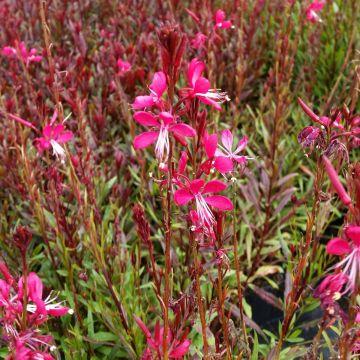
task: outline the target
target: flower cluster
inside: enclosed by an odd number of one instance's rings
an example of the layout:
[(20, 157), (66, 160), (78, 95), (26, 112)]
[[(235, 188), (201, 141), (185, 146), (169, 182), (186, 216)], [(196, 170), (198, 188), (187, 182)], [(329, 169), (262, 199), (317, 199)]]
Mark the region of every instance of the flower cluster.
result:
[[(307, 116), (319, 126), (310, 126), (306, 127), (299, 133), (298, 138), (299, 143), (305, 148), (310, 148), (311, 151), (315, 147), (325, 150), (327, 149), (327, 155), (337, 151), (337, 144), (339, 144), (339, 139), (344, 139), (354, 148), (360, 146), (360, 117), (357, 115), (351, 115), (346, 106), (333, 112), (331, 116), (320, 116), (314, 113), (308, 105), (300, 98), (298, 100), (299, 104)], [(325, 139), (329, 139), (326, 143)]]
[[(136, 322), (144, 334), (145, 335), (148, 347), (145, 350), (140, 360), (154, 360), (153, 353), (157, 356), (155, 359), (161, 359), (163, 354), (162, 347), (163, 349), (164, 328), (160, 326), (159, 322), (156, 323), (153, 336), (141, 319), (135, 316), (134, 318)], [(167, 338), (169, 353), (168, 351), (168, 355), (170, 359), (181, 359), (188, 352), (191, 342), (187, 339), (180, 340), (174, 339), (170, 330)]]
[(199, 165), (195, 180), (190, 180), (185, 174), (186, 165), (188, 157), (187, 153), (183, 151), (179, 165), (179, 171), (173, 173), (172, 183), (177, 188), (174, 192), (175, 203), (180, 206), (186, 205), (191, 202), (195, 204), (196, 217), (192, 211), (190, 218), (193, 226), (203, 230), (204, 234), (214, 238), (214, 228), (216, 221), (212, 208), (222, 211), (228, 211), (233, 209), (231, 201), (226, 196), (209, 194), (223, 192), (227, 187), (226, 183), (218, 180), (207, 181), (200, 177), (204, 174), (208, 175), (216, 168), (221, 174), (232, 173), (235, 164), (245, 164), (247, 158), (239, 154), (247, 145), (247, 137), (240, 139), (235, 149), (233, 145), (234, 139), (230, 130), (224, 130), (221, 135), (222, 145), (218, 143), (218, 134), (208, 134), (206, 130), (206, 118), (201, 126), (193, 127), (182, 120), (185, 116), (191, 120), (192, 105), (201, 103), (209, 105), (220, 112), (222, 103), (229, 100), (225, 92), (210, 88), (209, 80), (202, 76), (205, 69), (205, 64), (195, 58), (190, 61), (187, 71), (188, 87), (178, 90), (178, 101), (175, 107), (171, 106), (165, 96), (168, 86), (166, 74), (160, 71), (154, 74), (153, 80), (149, 87), (150, 95), (137, 96), (132, 105), (133, 109), (138, 110), (134, 114), (134, 121), (150, 130), (135, 137), (133, 144), (135, 149), (143, 149), (155, 143), (155, 155), (159, 162), (159, 169), (166, 172), (171, 140), (170, 135), (189, 152), (190, 148), (186, 138), (197, 139), (191, 144), (200, 144), (192, 151), (199, 152), (202, 147), (208, 157)]
[(25, 359), (48, 360), (55, 358), (48, 353), (56, 350), (52, 335), (43, 335), (40, 331), (39, 326), (45, 323), (50, 315), (58, 317), (73, 313), (72, 309), (62, 305), (62, 302), (57, 302), (58, 295), (52, 292), (45, 298), (43, 298), (43, 286), (42, 282), (36, 273), (30, 272), (26, 277), (22, 276), (17, 282), (13, 277), (5, 264), (0, 262), (0, 271), (5, 279), (0, 279), (0, 309), (3, 337), (9, 348), (10, 352), (7, 358), (9, 360), (27, 360)]
[(37, 50), (35, 48), (31, 48), (30, 50), (27, 49), (25, 43), (23, 42), (19, 42), (21, 43), (17, 43), (15, 47), (13, 47), (7, 46), (2, 49), (1, 54), (6, 57), (11, 58), (18, 59), (24, 62), (27, 67), (32, 62), (38, 63), (42, 60), (42, 56), (37, 54)]

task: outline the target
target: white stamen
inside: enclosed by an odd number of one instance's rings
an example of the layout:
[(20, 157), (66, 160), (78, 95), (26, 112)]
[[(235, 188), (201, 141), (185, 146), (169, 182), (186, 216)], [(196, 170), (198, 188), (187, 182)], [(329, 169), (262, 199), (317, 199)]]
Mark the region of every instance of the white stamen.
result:
[(197, 212), (202, 224), (206, 227), (212, 228), (211, 227), (216, 223), (215, 218), (211, 210), (201, 194), (196, 194), (195, 197)]
[(53, 151), (53, 155), (54, 155), (62, 160), (64, 160), (65, 156), (65, 151), (61, 145), (57, 142), (55, 140), (51, 139), (50, 142), (52, 146)]
[[(162, 161), (166, 161), (169, 151), (169, 141), (168, 130), (167, 126), (161, 126), (160, 130), (155, 149), (156, 157)], [(164, 153), (166, 153), (166, 155), (164, 158)]]

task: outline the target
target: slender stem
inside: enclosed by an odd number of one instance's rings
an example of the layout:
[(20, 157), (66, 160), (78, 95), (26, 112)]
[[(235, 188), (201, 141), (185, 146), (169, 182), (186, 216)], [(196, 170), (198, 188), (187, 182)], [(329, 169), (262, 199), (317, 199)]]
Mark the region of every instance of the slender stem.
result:
[(23, 288), (24, 292), (23, 297), (23, 303), (22, 322), (22, 329), (24, 332), (27, 328), (27, 308), (28, 290), (27, 277), (28, 273), (27, 266), (26, 257), (26, 253), (22, 253), (23, 282)]
[(167, 185), (166, 204), (164, 217), (165, 237), (165, 276), (164, 301), (164, 325), (163, 348), (163, 352), (164, 360), (168, 360), (168, 346), (169, 324), (169, 312), (170, 290), (171, 292), (170, 285), (171, 261), (171, 201), (172, 173), (172, 142), (170, 141), (169, 155), (168, 160), (168, 174)]
[[(246, 347), (246, 351), (249, 358), (251, 356), (247, 337), (246, 326), (244, 321), (243, 310), (243, 294), (241, 284), (241, 272), (238, 253), (238, 242), (236, 224), (236, 201), (234, 201), (233, 218), (233, 238), (234, 254), (235, 270), (236, 272), (237, 288), (239, 305), (240, 319), (242, 329), (243, 339)], [(233, 199), (235, 199), (235, 191), (234, 189), (233, 194)]]
[(197, 244), (193, 236), (193, 234), (190, 234), (193, 247), (194, 261), (195, 269), (195, 273), (196, 289), (197, 299), (199, 310), (202, 333), (204, 348), (204, 359), (207, 360), (208, 358), (208, 345), (206, 331), (206, 323), (204, 307), (201, 293), (200, 280), (200, 269), (198, 257), (198, 253)]

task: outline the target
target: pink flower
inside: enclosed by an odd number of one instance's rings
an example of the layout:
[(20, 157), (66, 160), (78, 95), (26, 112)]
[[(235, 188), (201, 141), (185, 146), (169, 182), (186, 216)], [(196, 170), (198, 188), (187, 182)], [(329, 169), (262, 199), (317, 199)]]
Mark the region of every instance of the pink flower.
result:
[(348, 277), (344, 273), (340, 272), (340, 273), (328, 275), (325, 278), (315, 290), (313, 294), (314, 298), (318, 298), (321, 302), (321, 306), (325, 309), (328, 309), (331, 313), (334, 309), (334, 305), (335, 301), (339, 300), (346, 291), (342, 291), (343, 287), (348, 281)]
[(335, 238), (329, 241), (326, 247), (327, 252), (332, 255), (339, 255), (337, 256), (348, 255), (335, 266), (338, 268), (343, 266), (343, 273), (348, 276), (348, 285), (345, 292), (349, 290), (353, 291), (356, 287), (356, 282), (360, 274), (360, 226), (352, 226), (345, 227), (345, 235), (353, 242), (349, 243), (348, 241), (341, 238)]
[(324, 0), (315, 0), (307, 7), (306, 12), (306, 18), (313, 23), (316, 22), (320, 22), (322, 21), (318, 14), (317, 13), (321, 11), (327, 2)]
[(209, 174), (212, 168), (214, 168), (223, 174), (232, 171), (233, 167), (233, 163), (232, 160), (225, 156), (216, 156), (216, 154), (218, 143), (218, 138), (217, 134), (213, 134), (209, 135), (206, 131), (203, 136), (203, 143), (208, 160), (204, 162), (201, 166), (201, 170), (208, 174)]
[[(42, 282), (35, 272), (29, 273), (27, 278), (28, 298), (27, 311), (34, 315), (32, 317), (35, 324), (40, 324), (47, 320), (48, 315), (53, 316), (63, 316), (67, 314), (72, 314), (73, 310), (63, 306), (61, 302), (56, 302), (58, 294), (53, 295), (52, 291), (43, 301), (43, 286)], [(18, 298), (22, 299), (24, 295), (24, 287), (23, 282), (24, 280), (22, 276), (19, 281), (18, 288)]]
[(131, 69), (131, 64), (129, 62), (125, 61), (121, 60), (123, 59), (118, 59), (117, 61), (117, 65), (119, 69), (119, 74), (123, 74), (122, 73), (126, 72)]
[(53, 336), (46, 336), (42, 335), (35, 331), (23, 331), (19, 333), (15, 330), (13, 330), (13, 344), (9, 347), (14, 348), (15, 356), (10, 355), (5, 359), (10, 360), (55, 360), (47, 351), (53, 351), (57, 348), (53, 345), (51, 345), (53, 342)]
[(219, 158), (224, 157), (233, 161), (239, 164), (243, 164), (246, 163), (247, 158), (244, 156), (237, 155), (246, 147), (248, 140), (246, 136), (239, 140), (238, 144), (235, 150), (233, 150), (233, 141), (234, 143), (232, 132), (226, 129), (222, 133), (222, 145), (218, 144), (218, 148), (215, 153), (216, 157)]
[(155, 152), (158, 159), (163, 162), (167, 159), (169, 151), (169, 131), (179, 138), (188, 137), (193, 137), (196, 135), (196, 131), (189, 125), (182, 123), (176, 123), (172, 114), (165, 112), (161, 112), (158, 117), (160, 121), (159, 123), (155, 116), (147, 112), (142, 111), (134, 113), (134, 119), (140, 124), (147, 127), (153, 127), (159, 130), (153, 131), (145, 132), (135, 137), (133, 144), (135, 149), (141, 149), (147, 147), (156, 141)]
[(225, 19), (225, 15), (224, 11), (219, 9), (219, 10), (216, 11), (215, 16), (215, 30), (221, 28), (225, 29), (231, 27), (232, 25), (231, 21), (227, 20), (223, 20)]
[(207, 39), (207, 36), (200, 32), (199, 32), (195, 35), (194, 39), (192, 39), (191, 43), (191, 47), (195, 49), (201, 49), (204, 45)]
[(147, 107), (150, 107), (161, 104), (161, 98), (167, 87), (166, 76), (164, 72), (160, 71), (155, 73), (152, 83), (149, 87), (150, 91), (150, 95), (146, 96), (137, 96), (133, 104), (132, 103), (132, 108), (136, 110), (143, 109)]
[(309, 147), (311, 151), (315, 146), (319, 145), (321, 147), (324, 145), (325, 141), (325, 137), (323, 131), (319, 128), (312, 126), (307, 126), (309, 127), (305, 127), (299, 134), (298, 137), (298, 141), (304, 148)]
[(52, 148), (54, 155), (64, 161), (65, 156), (65, 152), (64, 148), (60, 145), (68, 142), (73, 139), (73, 133), (70, 131), (65, 131), (65, 128), (63, 124), (53, 125), (57, 117), (57, 111), (55, 111), (51, 121), (49, 125), (45, 126), (42, 131), (43, 136), (35, 139), (37, 147), (40, 153), (51, 148)]
[(202, 102), (209, 105), (213, 106), (216, 110), (221, 110), (220, 104), (224, 102), (230, 100), (225, 92), (220, 92), (216, 89), (210, 89), (210, 85), (209, 81), (205, 78), (201, 76), (205, 68), (204, 63), (195, 58), (190, 63), (188, 69), (188, 82), (189, 88), (185, 88), (180, 91), (184, 96), (191, 98), (198, 98)]
[(226, 184), (218, 180), (213, 180), (206, 183), (201, 179), (197, 179), (190, 182), (185, 176), (182, 177), (186, 180), (186, 185), (179, 182), (176, 184), (182, 187), (176, 191), (174, 195), (174, 199), (176, 204), (181, 206), (186, 204), (192, 200), (195, 200), (197, 214), (199, 218), (201, 225), (208, 229), (212, 229), (216, 222), (213, 214), (209, 206), (209, 205), (220, 210), (228, 211), (233, 209), (233, 204), (227, 197), (218, 195), (210, 196), (206, 194), (221, 192), (227, 188)]
[[(155, 326), (154, 337), (141, 319), (136, 316), (134, 316), (135, 321), (142, 331), (146, 337), (147, 341), (148, 347), (145, 351), (142, 357), (143, 360), (148, 360), (153, 359), (151, 352), (153, 351), (158, 355), (162, 355), (163, 350), (164, 328), (160, 326), (158, 321)], [(168, 345), (168, 352), (169, 358), (174, 359), (179, 359), (183, 357), (188, 351), (191, 344), (190, 340), (186, 339), (182, 340), (178, 340), (174, 339), (170, 330), (167, 337)]]
[[(20, 54), (22, 60), (25, 62), (26, 66), (27, 66), (32, 62), (39, 62), (43, 59), (41, 55), (37, 55), (37, 51), (34, 47), (28, 51), (24, 42), (20, 42), (18, 45), (18, 50), (16, 48), (7, 46), (2, 49), (2, 55), (11, 58), (19, 58)], [(19, 56), (18, 53), (19, 50)]]

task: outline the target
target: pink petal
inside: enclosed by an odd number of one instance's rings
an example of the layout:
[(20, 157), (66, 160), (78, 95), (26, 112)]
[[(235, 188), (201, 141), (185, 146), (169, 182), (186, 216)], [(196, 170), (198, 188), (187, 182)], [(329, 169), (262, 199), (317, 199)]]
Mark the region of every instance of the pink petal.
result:
[(16, 50), (14, 48), (6, 46), (2, 50), (2, 55), (3, 55), (7, 57), (12, 57), (16, 56)]
[(360, 323), (360, 312), (358, 312), (356, 316), (355, 321), (358, 323)]
[(323, 156), (323, 159), (325, 166), (327, 172), (330, 180), (335, 190), (338, 194), (341, 200), (344, 204), (344, 205), (348, 207), (352, 202), (350, 197), (347, 193), (340, 181), (340, 180), (336, 171), (329, 160), (326, 156)]
[(233, 157), (233, 158), (237, 163), (242, 164), (246, 163), (247, 159), (245, 156), (240, 156), (236, 155), (234, 156)]
[(218, 156), (215, 158), (214, 165), (213, 163), (214, 168), (218, 170), (220, 173), (224, 174), (232, 171), (233, 169), (233, 162), (230, 158), (223, 156)]
[(195, 179), (197, 180), (193, 180), (190, 185), (190, 188), (193, 194), (198, 194), (204, 185), (204, 180), (200, 179)]
[(223, 191), (227, 188), (227, 185), (223, 182), (219, 180), (213, 180), (206, 183), (202, 192), (202, 194), (209, 193), (215, 193)]
[(174, 117), (171, 113), (167, 112), (161, 112), (159, 115), (159, 117), (164, 121), (162, 122), (166, 125), (172, 124), (174, 121)]
[(164, 72), (160, 71), (161, 72), (156, 72), (154, 75), (153, 80), (149, 88), (155, 92), (159, 98), (160, 98), (166, 89), (167, 86), (166, 81), (166, 76)]
[(145, 148), (150, 145), (157, 140), (158, 136), (159, 136), (159, 132), (155, 131), (153, 132), (145, 132), (139, 135), (134, 138), (133, 145), (135, 149), (140, 149)]
[(208, 158), (212, 158), (214, 156), (217, 146), (218, 141), (217, 138), (217, 134), (211, 134), (213, 135), (208, 135), (204, 137), (204, 145), (206, 153), (208, 157)]
[(243, 150), (246, 146), (248, 142), (248, 138), (249, 137), (245, 136), (241, 139), (240, 139), (237, 147), (234, 153), (235, 154), (237, 154)]
[(182, 342), (182, 343), (171, 350), (169, 354), (169, 358), (177, 359), (183, 357), (188, 351), (191, 344), (190, 340), (186, 339)]
[(196, 135), (196, 131), (190, 126), (186, 124), (176, 124), (172, 126), (171, 127), (169, 130), (181, 136), (188, 137), (193, 137)]
[(222, 26), (220, 26), (224, 29), (230, 28), (232, 25), (231, 21), (227, 20), (222, 22)]
[(197, 81), (195, 82), (194, 91), (195, 93), (199, 93), (206, 94), (210, 87), (210, 83), (207, 79), (203, 77), (199, 77)]
[(56, 139), (58, 143), (64, 143), (68, 142), (72, 140), (74, 136), (72, 132), (70, 131), (65, 131)]
[(336, 255), (343, 255), (348, 253), (351, 252), (351, 248), (348, 242), (340, 238), (335, 238), (331, 240), (327, 243), (326, 250), (329, 254)]
[(233, 136), (230, 130), (226, 129), (227, 130), (222, 131), (222, 143), (225, 148), (231, 153), (232, 152)]
[(58, 317), (63, 316), (68, 314), (70, 309), (67, 307), (58, 307), (60, 308), (52, 309), (48, 309), (46, 310), (49, 315)]
[(225, 15), (224, 11), (219, 9), (219, 10), (216, 11), (215, 15), (215, 19), (216, 23), (221, 23), (225, 17)]
[(196, 88), (195, 87), (196, 82), (201, 75), (205, 68), (205, 67), (204, 63), (200, 61), (196, 58), (194, 58), (190, 63), (188, 69), (188, 76), (189, 84), (192, 88)]
[(181, 156), (179, 160), (179, 170), (178, 170), (180, 174), (183, 174), (186, 166), (187, 160), (187, 156), (186, 152), (182, 151), (181, 154)]
[(134, 315), (134, 319), (137, 324), (143, 332), (144, 334), (147, 338), (151, 338), (151, 334), (150, 332), (142, 320), (138, 317)]
[(53, 137), (53, 127), (50, 125), (48, 125), (44, 127), (42, 131), (44, 137), (48, 139), (54, 138)]
[(198, 95), (197, 97), (198, 97), (201, 102), (205, 104), (210, 105), (216, 109), (216, 110), (221, 111), (221, 105), (215, 101), (205, 96)]
[(43, 138), (37, 138), (34, 140), (38, 143), (36, 145), (39, 151), (42, 152), (44, 150), (48, 150), (51, 146), (51, 144), (47, 139)]
[(2, 299), (6, 301), (8, 298), (10, 294), (10, 285), (5, 282), (4, 280), (0, 279), (0, 295), (1, 293), (0, 300), (0, 308), (3, 305), (2, 300)]
[(137, 96), (135, 99), (134, 103), (132, 104), (132, 108), (136, 110), (139, 109), (143, 109), (146, 107), (150, 107), (154, 105), (154, 100), (153, 96)]
[(61, 124), (59, 124), (53, 127), (53, 132), (52, 136), (54, 139), (58, 139), (57, 138), (64, 130), (64, 126), (61, 122)]
[(139, 111), (134, 114), (134, 120), (140, 124), (144, 126), (150, 126), (160, 127), (160, 125), (159, 123), (152, 114), (149, 113), (144, 111)]
[(360, 226), (349, 226), (345, 229), (345, 233), (347, 237), (351, 239), (356, 246), (360, 246)]
[(29, 296), (34, 302), (39, 299), (42, 300), (43, 289), (43, 285), (42, 282), (35, 272), (30, 272), (28, 275), (27, 279)]
[(216, 208), (224, 211), (228, 211), (233, 209), (233, 205), (231, 201), (227, 197), (219, 195), (215, 195), (213, 196), (209, 196), (204, 198), (207, 203), (212, 206)]
[(193, 199), (194, 196), (188, 191), (184, 189), (180, 189), (176, 191), (174, 195), (174, 199), (176, 204), (181, 206), (186, 204)]

